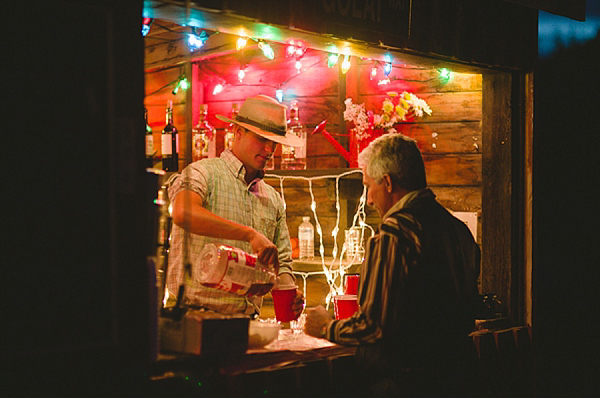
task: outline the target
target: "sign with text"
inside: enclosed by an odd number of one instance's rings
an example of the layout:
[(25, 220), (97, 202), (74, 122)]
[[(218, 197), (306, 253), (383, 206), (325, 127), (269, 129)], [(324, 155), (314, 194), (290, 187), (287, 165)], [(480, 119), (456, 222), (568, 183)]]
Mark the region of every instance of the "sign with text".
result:
[(382, 43), (392, 46), (404, 46), (408, 40), (409, 30), (410, 0), (312, 0), (302, 2), (300, 6), (292, 6), (293, 23), (294, 27), (342, 38), (350, 38), (372, 43)]
[(376, 44), (381, 42), (387, 45), (394, 46), (404, 45), (408, 41), (410, 6), (410, 0), (310, 0), (296, 1), (254, 0), (250, 2), (246, 0), (231, 0), (225, 1), (220, 0), (196, 1), (202, 8), (226, 10), (229, 15), (240, 15), (261, 22), (279, 25), (344, 39), (350, 38)]
[(407, 50), (424, 55), (434, 55), (450, 60), (458, 60), (474, 64), (525, 69), (532, 69), (537, 57), (537, 9), (507, 0), (288, 0), (204, 0), (193, 2), (203, 9), (194, 16), (198, 23), (212, 22), (214, 29), (219, 30), (222, 23), (232, 30), (239, 25), (250, 24), (259, 37), (274, 41), (284, 41), (300, 31), (321, 35), (321, 43), (327, 45), (327, 38), (331, 38), (332, 44), (337, 44), (339, 40), (362, 43), (371, 48)]

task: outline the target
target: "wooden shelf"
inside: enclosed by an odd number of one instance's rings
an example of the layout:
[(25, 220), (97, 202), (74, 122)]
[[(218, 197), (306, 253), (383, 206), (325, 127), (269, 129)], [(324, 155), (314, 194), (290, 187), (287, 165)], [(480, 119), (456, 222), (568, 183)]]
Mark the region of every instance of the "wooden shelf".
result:
[[(313, 260), (305, 260), (293, 259), (293, 270), (300, 272), (313, 272), (322, 270), (322, 262), (320, 258), (316, 258)], [(361, 263), (354, 263), (350, 265), (349, 272), (352, 273), (358, 272), (356, 271), (350, 272), (350, 270), (355, 270), (360, 268)], [(325, 257), (324, 261), (326, 266), (330, 265), (333, 259), (332, 257)], [(339, 266), (339, 257), (333, 266), (333, 269), (337, 269)], [(348, 263), (343, 262), (344, 266)]]
[(265, 170), (266, 175), (265, 178), (275, 178), (267, 176), (270, 174), (280, 176), (299, 176), (308, 177), (331, 176), (338, 176), (347, 172), (352, 171), (359, 171), (342, 177), (345, 178), (358, 180), (362, 180), (362, 172), (360, 172), (361, 169), (355, 168), (338, 168), (334, 169), (317, 169), (295, 170), (283, 170), (279, 169), (275, 170)]

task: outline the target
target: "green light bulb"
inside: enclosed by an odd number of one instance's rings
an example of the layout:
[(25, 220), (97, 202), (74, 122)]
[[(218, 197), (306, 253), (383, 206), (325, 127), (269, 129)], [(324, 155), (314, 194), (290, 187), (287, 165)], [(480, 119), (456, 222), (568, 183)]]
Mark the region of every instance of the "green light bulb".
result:
[(443, 80), (448, 80), (451, 76), (451, 71), (445, 68), (443, 68), (439, 70), (440, 78), (445, 79)]
[(273, 50), (270, 45), (262, 41), (258, 43), (259, 48), (263, 51), (263, 53), (268, 59), (273, 60), (275, 55)]
[(331, 53), (328, 57), (328, 67), (330, 68), (337, 64), (338, 59), (339, 55), (334, 53)]
[(180, 86), (183, 90), (187, 90), (189, 86), (189, 82), (188, 82), (187, 78), (183, 78), (180, 82)]

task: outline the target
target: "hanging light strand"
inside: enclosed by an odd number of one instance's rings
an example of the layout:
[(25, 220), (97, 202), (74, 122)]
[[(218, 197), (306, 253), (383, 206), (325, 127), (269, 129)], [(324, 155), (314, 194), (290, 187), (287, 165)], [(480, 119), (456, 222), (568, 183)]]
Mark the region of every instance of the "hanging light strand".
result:
[[(311, 276), (318, 275), (324, 275), (329, 286), (330, 291), (326, 297), (326, 305), (328, 309), (334, 296), (343, 293), (343, 276), (353, 263), (344, 263), (343, 256), (346, 251), (344, 247), (338, 258), (337, 237), (339, 233), (340, 213), (340, 202), (339, 183), (340, 179), (351, 174), (359, 173), (363, 174), (361, 170), (351, 170), (338, 175), (327, 175), (311, 177), (295, 176), (285, 176), (273, 174), (266, 174), (264, 178), (278, 178), (282, 198), (284, 201), (284, 208), (287, 208), (285, 197), (284, 180), (302, 180), (307, 181), (311, 200), (310, 208), (313, 213), (316, 228), (315, 229), (319, 237), (319, 253), (321, 261), (322, 270), (309, 272), (293, 271), (294, 275), (302, 277), (304, 281), (304, 295), (306, 298), (306, 279)], [(323, 242), (323, 231), (317, 213), (317, 205), (314, 195), (312, 182), (319, 179), (335, 179), (336, 223), (332, 231), (332, 235), (334, 239), (331, 262), (328, 265), (325, 260), (325, 250)], [(366, 222), (366, 213), (364, 209), (366, 202), (366, 187), (364, 187), (357, 211), (354, 216), (352, 227), (358, 227), (361, 231), (361, 242), (364, 241), (364, 228), (370, 228), (372, 237), (374, 231)]]

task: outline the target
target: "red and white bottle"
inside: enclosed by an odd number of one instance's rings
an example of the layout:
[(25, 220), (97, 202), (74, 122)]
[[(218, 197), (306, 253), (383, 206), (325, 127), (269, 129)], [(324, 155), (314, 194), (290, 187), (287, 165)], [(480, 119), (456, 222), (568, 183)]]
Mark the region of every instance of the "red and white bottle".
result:
[(209, 243), (204, 248), (199, 255), (197, 267), (199, 274), (200, 283), (205, 286), (244, 296), (263, 296), (273, 288), (276, 278), (274, 269), (268, 268), (257, 260), (257, 255), (247, 253), (240, 249), (226, 245)]
[(216, 129), (208, 123), (207, 118), (208, 106), (205, 104), (199, 104), (198, 124), (192, 129), (192, 160), (197, 161), (206, 158), (216, 158)]

